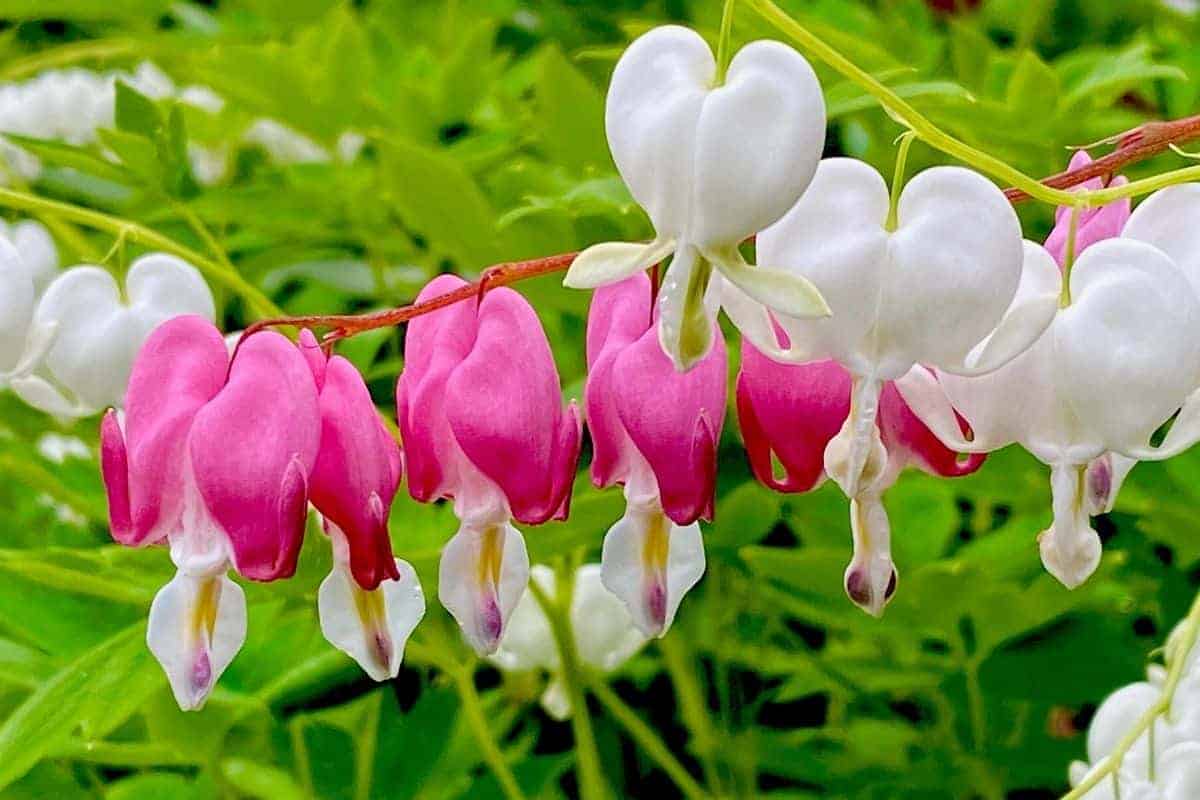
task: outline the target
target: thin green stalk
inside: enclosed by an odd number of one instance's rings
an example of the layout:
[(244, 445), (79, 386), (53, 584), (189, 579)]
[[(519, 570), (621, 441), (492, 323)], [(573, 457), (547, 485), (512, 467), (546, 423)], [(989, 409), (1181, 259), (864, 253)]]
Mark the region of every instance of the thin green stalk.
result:
[(1200, 167), (1183, 168), (1120, 186), (1091, 191), (1069, 191), (1051, 188), (996, 157), (972, 147), (945, 132), (917, 111), (911, 104), (803, 26), (770, 0), (744, 0), (762, 17), (821, 61), (874, 97), (892, 118), (909, 129), (930, 146), (1006, 183), (1045, 203), (1065, 206), (1092, 207), (1126, 197), (1135, 197), (1167, 186), (1200, 178)]
[(194, 265), (202, 272), (244, 298), (252, 312), (259, 316), (268, 317), (281, 315), (282, 311), (258, 289), (243, 278), (231, 265), (221, 264), (182, 244), (149, 228), (125, 219), (71, 204), (41, 198), (30, 194), (0, 188), (0, 206), (33, 213), (50, 215), (97, 230), (107, 231), (118, 236), (124, 234), (127, 239), (177, 256)]
[(1197, 594), (1182, 625), (1180, 639), (1169, 657), (1168, 674), (1159, 698), (1137, 721), (1119, 741), (1113, 750), (1087, 778), (1060, 799), (1063, 800), (1080, 800), (1104, 779), (1111, 775), (1115, 786), (1120, 768), (1126, 755), (1142, 735), (1146, 733), (1160, 716), (1170, 715), (1172, 703), (1190, 654), (1200, 636), (1200, 594)]
[(718, 743), (717, 737), (712, 727), (708, 709), (695, 672), (684, 649), (684, 644), (680, 638), (667, 636), (659, 641), (659, 646), (664, 658), (664, 662), (677, 695), (681, 713), (685, 723), (693, 735), (693, 746), (700, 761), (705, 777), (705, 783), (711, 787), (720, 787), (720, 774), (714, 757)]
[(659, 765), (675, 783), (685, 797), (695, 800), (702, 800), (711, 796), (695, 780), (683, 765), (678, 761), (655, 731), (646, 723), (606, 684), (598, 679), (589, 684), (590, 691), (647, 755)]
[(889, 211), (885, 226), (887, 231), (895, 231), (898, 226), (898, 206), (899, 198), (903, 188), (908, 154), (916, 134), (912, 131), (907, 131), (899, 137), (899, 144), (892, 183), (890, 189), (890, 196)]
[(1062, 283), (1060, 297), (1060, 307), (1065, 308), (1069, 306), (1071, 301), (1070, 286), (1070, 272), (1075, 260), (1079, 222), (1082, 209), (1078, 207), (1073, 207), (1070, 215), (1062, 275)]
[[(529, 587), (547, 617), (558, 648), (563, 681), (570, 699), (572, 729), (575, 739), (576, 757), (581, 800), (606, 800), (610, 795), (601, 766), (597, 745), (582, 686), (581, 668), (568, 616), (562, 608), (543, 591), (536, 581), (530, 581)], [(571, 587), (560, 585), (556, 594), (561, 597), (571, 597)]]
[(454, 681), (465, 716), (483, 753), (484, 759), (496, 778), (507, 800), (524, 800), (524, 796), (488, 725), (479, 696), (474, 684), (474, 676), (472, 668), (457, 668), (449, 672)]
[(731, 57), (731, 47), (732, 25), (736, 0), (724, 0), (716, 57), (717, 70), (715, 83), (718, 87), (724, 83)]
[(129, 39), (99, 39), (72, 43), (61, 45), (13, 60), (0, 68), (0, 80), (11, 81), (34, 75), (45, 70), (67, 66), (85, 61), (114, 59), (137, 54), (145, 58), (145, 42)]
[(982, 754), (986, 745), (987, 736), (986, 709), (979, 678), (979, 671), (977, 662), (972, 658), (966, 664), (964, 669), (973, 747), (973, 751), (978, 754)]

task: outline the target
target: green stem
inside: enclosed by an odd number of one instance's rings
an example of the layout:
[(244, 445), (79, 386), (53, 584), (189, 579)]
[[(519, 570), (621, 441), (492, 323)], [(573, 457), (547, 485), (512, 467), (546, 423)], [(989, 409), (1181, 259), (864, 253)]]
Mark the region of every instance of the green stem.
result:
[(898, 226), (898, 202), (903, 187), (907, 160), (910, 147), (916, 136), (914, 132), (908, 131), (900, 136), (892, 184), (890, 188), (890, 198), (889, 211), (885, 227), (890, 232), (894, 232)]
[[(546, 594), (536, 581), (530, 581), (529, 587), (548, 619), (559, 653), (563, 681), (567, 691), (572, 711), (571, 722), (575, 742), (581, 800), (604, 800), (610, 796), (601, 767), (597, 745), (582, 686), (581, 668), (569, 619), (563, 608)], [(561, 579), (555, 595), (569, 598), (572, 594), (569, 582)]]
[(590, 691), (646, 754), (659, 765), (675, 783), (685, 797), (701, 800), (709, 796), (682, 764), (678, 761), (655, 731), (646, 723), (606, 684), (598, 679), (589, 684)]
[(218, 263), (160, 233), (125, 219), (78, 206), (7, 189), (0, 189), (0, 206), (37, 214), (47, 214), (94, 229), (106, 231), (118, 236), (124, 234), (127, 239), (177, 256), (196, 266), (199, 270), (244, 298), (252, 312), (259, 316), (278, 316), (283, 312), (258, 289), (248, 282), (230, 265)]
[(966, 665), (964, 669), (972, 736), (973, 751), (978, 754), (982, 754), (986, 745), (987, 733), (985, 703), (979, 680), (978, 665), (972, 658)]
[(509, 800), (524, 800), (524, 796), (488, 725), (478, 693), (475, 687), (473, 670), (469, 668), (456, 668), (449, 673), (453, 678), (466, 718), (483, 753), (484, 759), (496, 778), (505, 797)]
[(715, 85), (719, 86), (724, 83), (731, 58), (731, 45), (732, 25), (736, 0), (724, 0), (716, 57), (716, 72)]
[(696, 675), (685, 649), (685, 644), (677, 637), (667, 637), (659, 640), (659, 646), (664, 658), (664, 662), (676, 691), (682, 717), (693, 736), (693, 747), (701, 763), (707, 786), (720, 787), (720, 776), (714, 756), (717, 749), (717, 737), (711, 726), (710, 716)]
[(1071, 209), (1061, 280), (1062, 284), (1060, 298), (1060, 307), (1065, 308), (1069, 306), (1071, 301), (1070, 286), (1070, 273), (1075, 261), (1078, 231), (1081, 210), (1078, 206)]
[(1031, 197), (1049, 204), (1067, 206), (1092, 207), (1126, 197), (1135, 197), (1167, 186), (1200, 178), (1200, 167), (1184, 168), (1120, 186), (1091, 191), (1068, 191), (1049, 187), (992, 155), (983, 152), (948, 134), (922, 115), (909, 103), (870, 74), (855, 64), (803, 26), (770, 0), (744, 0), (768, 22), (787, 35), (818, 59), (874, 97), (892, 118), (909, 129), (930, 146), (1012, 186)]
[(1149, 730), (1160, 716), (1170, 714), (1172, 703), (1190, 654), (1200, 636), (1200, 594), (1197, 594), (1182, 625), (1180, 639), (1169, 656), (1168, 674), (1159, 698), (1136, 722), (1121, 739), (1113, 750), (1087, 778), (1060, 799), (1063, 800), (1080, 800), (1109, 775), (1114, 776), (1114, 784), (1125, 756), (1143, 734)]

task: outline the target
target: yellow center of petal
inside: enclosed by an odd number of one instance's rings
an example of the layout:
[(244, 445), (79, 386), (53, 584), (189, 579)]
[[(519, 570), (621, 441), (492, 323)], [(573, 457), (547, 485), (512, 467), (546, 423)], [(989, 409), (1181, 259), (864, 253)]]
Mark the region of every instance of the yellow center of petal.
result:
[(360, 620), (368, 648), (383, 668), (389, 668), (392, 658), (392, 644), (388, 630), (385, 600), (383, 589), (365, 590), (352, 580), (351, 582), (356, 611)]
[(214, 634), (221, 592), (221, 579), (213, 577), (202, 580), (198, 588), (190, 622), (190, 633), (194, 641), (201, 642), (207, 646), (212, 640)]
[(657, 575), (662, 575), (666, 570), (669, 552), (670, 521), (662, 512), (652, 512), (648, 517), (646, 533), (643, 544), (642, 558), (647, 571)]
[(480, 587), (494, 590), (499, 585), (503, 557), (504, 543), (504, 530), (502, 526), (492, 525), (484, 529), (481, 536), (477, 579)]

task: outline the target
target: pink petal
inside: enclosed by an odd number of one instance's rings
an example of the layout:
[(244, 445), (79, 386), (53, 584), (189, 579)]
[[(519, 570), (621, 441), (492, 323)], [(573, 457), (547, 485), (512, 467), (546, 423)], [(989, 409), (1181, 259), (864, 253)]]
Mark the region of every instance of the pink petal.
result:
[[(815, 488), (824, 477), (824, 452), (827, 444), (839, 431), (849, 412), (851, 383), (850, 375), (837, 361), (829, 360), (797, 365), (780, 364), (768, 358), (743, 339), (741, 369), (737, 384), (737, 408), (746, 448), (754, 475), (764, 484), (782, 492), (804, 492)], [(783, 470), (777, 474), (776, 461)]]
[[(1119, 236), (1131, 213), (1131, 199), (1123, 198), (1117, 201), (1095, 208), (1086, 209), (1080, 213), (1076, 233), (1075, 254), (1077, 258), (1088, 246), (1102, 240)], [(1043, 244), (1060, 265), (1065, 263), (1067, 242), (1069, 237), (1071, 210), (1070, 206), (1058, 206), (1055, 216), (1055, 225)], [(1068, 169), (1075, 170), (1092, 163), (1092, 158), (1082, 149), (1072, 157)], [(1106, 187), (1102, 178), (1095, 177), (1079, 185), (1086, 190), (1097, 190)], [(1128, 180), (1123, 176), (1117, 176), (1108, 185), (1113, 187), (1124, 185)]]
[(584, 398), (586, 419), (593, 446), (592, 477), (596, 486), (605, 487), (627, 480), (633, 460), (638, 457), (618, 413), (615, 401), (618, 393), (613, 390), (612, 379), (613, 367), (622, 351), (641, 337), (651, 326), (650, 281), (643, 272), (630, 279), (595, 290), (589, 311), (587, 326), (587, 352), (588, 372)]
[(170, 532), (179, 528), (183, 507), (186, 445), (190, 430), (201, 408), (222, 389), (228, 366), (227, 350), (220, 334), (212, 324), (198, 316), (182, 316), (162, 324), (148, 337), (134, 364), (126, 396), (126, 421), (124, 438), (112, 412), (102, 424), (102, 465), (108, 493), (113, 536), (124, 544), (137, 545), (162, 540)]
[(564, 414), (559, 380), (547, 339), (533, 308), (516, 292), (502, 287), (487, 294), (478, 308), (478, 334), (470, 352), (445, 383), (445, 413), (455, 440), (471, 463), (503, 490), (515, 518), (530, 525), (565, 516), (580, 444), (581, 425), (578, 411), (572, 403)]
[[(397, 409), (410, 495), (419, 501), (428, 502), (441, 497), (453, 497), (458, 492), (460, 463), (463, 459), (451, 432), (445, 413), (445, 395), (446, 383), (454, 369), (465, 359), (474, 344), (477, 326), (475, 302), (464, 301), (416, 318), (409, 323), (405, 341), (405, 367), (397, 383)], [(417, 302), (448, 292), (465, 285), (465, 281), (455, 276), (441, 275), (430, 281), (418, 296)]]
[(349, 546), (350, 569), (362, 589), (375, 590), (385, 578), (398, 579), (399, 575), (392, 553), (387, 526), (388, 514), (400, 480), (400, 450), (381, 420), (362, 377), (346, 359), (336, 356), (329, 360), (324, 375), (324, 385), (319, 397), (321, 434), (319, 452), (309, 480), (311, 502), (330, 521), (344, 532)]
[(227, 385), (196, 416), (189, 444), (196, 483), (207, 509), (229, 538), (237, 570), (248, 579), (267, 581), (293, 574), (306, 520), (308, 478), (317, 457), (320, 438), (320, 416), (316, 387), (309, 366), (297, 348), (280, 334), (258, 333), (244, 344), (231, 368)]
[(313, 375), (318, 391), (322, 389), (324, 385), (327, 360), (315, 335), (309, 329), (305, 329), (300, 332), (298, 345)]
[[(881, 392), (879, 414), (877, 420), (884, 445), (893, 464), (899, 461), (900, 466), (913, 465), (931, 474), (945, 477), (957, 477), (969, 474), (977, 470), (985, 460), (985, 454), (972, 454), (965, 457), (947, 447), (921, 422), (904, 401), (894, 383), (888, 381)], [(970, 428), (962, 418), (958, 417), (959, 425), (965, 435)]]
[(633, 344), (622, 350), (613, 368), (610, 387), (622, 422), (632, 442), (649, 463), (657, 480), (664, 512), (678, 525), (688, 525), (700, 518), (711, 519), (717, 469), (716, 450), (724, 420), (726, 403), (727, 355), (718, 326), (714, 325), (714, 347), (686, 373), (679, 373), (659, 343), (657, 330), (649, 329)]

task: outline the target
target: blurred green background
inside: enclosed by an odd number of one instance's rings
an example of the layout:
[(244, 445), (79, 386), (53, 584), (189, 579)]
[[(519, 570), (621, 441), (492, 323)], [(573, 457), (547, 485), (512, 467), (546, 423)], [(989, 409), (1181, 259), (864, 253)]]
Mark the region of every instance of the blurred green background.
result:
[[(41, 170), (0, 170), (10, 187), (116, 214), (205, 252), (200, 226), (244, 276), (290, 314), (356, 311), (403, 304), (436, 272), (471, 274), (492, 263), (569, 251), (601, 240), (646, 238), (650, 227), (616, 176), (603, 135), (603, 92), (614, 61), (631, 37), (664, 21), (686, 22), (715, 42), (719, 2), (408, 0), (0, 0), (0, 86), (25, 83), (54, 68), (130, 72), (152, 61), (172, 89), (120, 91), (112, 128), (85, 142), (19, 139)], [(1113, 514), (1095, 521), (1106, 542), (1103, 565), (1086, 586), (1069, 593), (1042, 571), (1034, 537), (1050, 520), (1047, 470), (1016, 449), (996, 453), (976, 476), (950, 481), (909, 473), (887, 494), (901, 585), (883, 620), (868, 618), (844, 598), (840, 580), (851, 551), (845, 501), (832, 486), (801, 496), (778, 496), (752, 482), (732, 412), (722, 445), (716, 522), (706, 527), (708, 575), (684, 602), (673, 631), (607, 680), (709, 791), (739, 798), (1045, 798), (1065, 791), (1067, 762), (1083, 756), (1086, 724), (1100, 698), (1135, 679), (1200, 585), (1200, 451), (1135, 469)], [(457, 524), (449, 510), (398, 499), (390, 525), (397, 554), (417, 566), (430, 604), (399, 680), (377, 686), (320, 637), (313, 599), (330, 557), (314, 526), (294, 580), (248, 589), (250, 637), (203, 713), (181, 714), (143, 640), (148, 602), (173, 569), (164, 550), (129, 551), (109, 541), (92, 420), (65, 427), (0, 394), (0, 798), (493, 798), (501, 794), (460, 709), (477, 692), (488, 724), (527, 797), (575, 797), (573, 732), (537, 707), (544, 677), (504, 675), (474, 659), (436, 599), (436, 555)], [(1195, 18), (1162, 2), (986, 0), (943, 13), (918, 0), (792, 0), (788, 12), (954, 134), (1036, 176), (1063, 170), (1069, 150), (1155, 119), (1199, 112), (1200, 52)], [(861, 91), (818, 65), (830, 113), (827, 153), (860, 156), (890, 174), (897, 128)], [(620, 491), (597, 492), (581, 470), (570, 520), (526, 532), (534, 562), (596, 561), (604, 530), (622, 514)], [(675, 785), (605, 704), (590, 706), (607, 780), (617, 797), (677, 797)], [(587, 294), (563, 289), (553, 275), (521, 285), (546, 324), (569, 398), (581, 395)], [(385, 410), (402, 364), (402, 331), (379, 331), (338, 346), (362, 369)], [(118, 269), (140, 249), (48, 216), (67, 264), (104, 258)], [(213, 285), (227, 331), (254, 320), (244, 300)], [(51, 432), (82, 438), (90, 453), (57, 460), (44, 443)], [(735, 41), (778, 35), (744, 7), (734, 25)], [(1029, 204), (1020, 210), (1030, 239), (1045, 236), (1053, 209)], [(186, 86), (210, 87), (223, 104), (188, 102)], [(1132, 169), (1140, 176), (1182, 163), (1172, 154)], [(262, 119), (286, 125), (298, 140), (263, 132)], [(918, 168), (936, 160), (920, 143), (911, 155)]]

